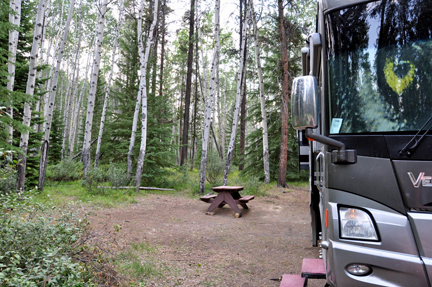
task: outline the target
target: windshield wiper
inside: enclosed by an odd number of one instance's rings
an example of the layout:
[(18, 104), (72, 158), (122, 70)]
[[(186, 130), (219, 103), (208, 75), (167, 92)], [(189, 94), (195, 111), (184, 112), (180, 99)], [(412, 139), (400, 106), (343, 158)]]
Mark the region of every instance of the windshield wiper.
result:
[[(399, 151), (399, 154), (402, 156), (406, 155), (408, 156), (412, 155), (412, 154), (419, 145), (420, 143), (428, 132), (431, 130), (432, 126), (432, 125), (423, 133), (419, 139), (417, 139), (417, 137), (421, 132), (428, 124), (432, 119), (432, 115), (426, 122), (419, 130), (413, 138)], [(414, 142), (412, 145), (410, 144), (413, 142)]]

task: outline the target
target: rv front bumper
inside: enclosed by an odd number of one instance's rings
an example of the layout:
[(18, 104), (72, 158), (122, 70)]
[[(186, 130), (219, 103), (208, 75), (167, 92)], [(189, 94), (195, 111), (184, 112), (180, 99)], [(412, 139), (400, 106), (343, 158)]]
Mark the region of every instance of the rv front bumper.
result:
[[(423, 262), (418, 256), (387, 251), (341, 242), (330, 242), (326, 256), (327, 266), (332, 266), (333, 269), (327, 269), (327, 280), (333, 286), (351, 286), (349, 287), (360, 286), (362, 287), (371, 286), (430, 286), (425, 271)], [(360, 276), (356, 276), (349, 273), (346, 269), (346, 267), (353, 264), (360, 264), (369, 266), (372, 270), (368, 275)]]

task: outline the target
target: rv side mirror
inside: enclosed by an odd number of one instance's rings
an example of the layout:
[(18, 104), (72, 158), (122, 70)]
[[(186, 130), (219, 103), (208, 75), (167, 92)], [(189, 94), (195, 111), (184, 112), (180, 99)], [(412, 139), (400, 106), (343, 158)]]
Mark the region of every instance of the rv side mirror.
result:
[(304, 130), (307, 128), (317, 128), (318, 126), (319, 113), (318, 110), (319, 105), (318, 90), (317, 81), (314, 76), (302, 76), (294, 79), (292, 89), (291, 103), (292, 111), (292, 122), (294, 129), (299, 130)]

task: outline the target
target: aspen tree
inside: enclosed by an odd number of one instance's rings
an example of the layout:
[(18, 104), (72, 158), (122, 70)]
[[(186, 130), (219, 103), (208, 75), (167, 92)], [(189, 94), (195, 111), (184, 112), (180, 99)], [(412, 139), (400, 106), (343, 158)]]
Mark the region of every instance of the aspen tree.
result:
[[(52, 43), (49, 48), (50, 51), (51, 46), (54, 45), (53, 53), (52, 58), (52, 62), (50, 71), (46, 87), (46, 90), (50, 90), (52, 87), (57, 85), (57, 83), (53, 84), (52, 84), (55, 79), (55, 74), (57, 70), (56, 67), (60, 65), (58, 62), (58, 58), (60, 54), (59, 50), (61, 49), (57, 50), (61, 33), (61, 32), (65, 30), (59, 29), (56, 35), (52, 41)], [(45, 94), (44, 99), (44, 118), (47, 119), (50, 106), (48, 104), (50, 100), (51, 92)], [(58, 23), (62, 24), (64, 13), (64, 4), (65, 0), (62, 1), (61, 9), (60, 18)], [(47, 64), (49, 64), (49, 60), (50, 52), (48, 52)], [(45, 133), (46, 124), (43, 124), (43, 130)], [(57, 59), (55, 56), (55, 51), (58, 51), (57, 55)], [(68, 18), (68, 19), (72, 17), (71, 14)], [(63, 54), (63, 52), (62, 51), (61, 56), (62, 58)], [(65, 27), (67, 25), (68, 25), (66, 21)], [(56, 63), (56, 59), (57, 61), (57, 66)], [(57, 74), (57, 78), (58, 80), (58, 76)], [(75, 0), (73, 0), (74, 3)], [(61, 64), (61, 59), (60, 62)]]
[(209, 134), (211, 125), (211, 117), (213, 105), (213, 100), (214, 94), (216, 90), (216, 68), (219, 64), (220, 42), (220, 0), (215, 0), (215, 27), (214, 31), (215, 35), (215, 44), (212, 64), (211, 71), (211, 77), (210, 88), (208, 96), (205, 101), (204, 129), (204, 134), (202, 140), (202, 152), (200, 168), (200, 190), (201, 194), (204, 194), (205, 184), (206, 167), (207, 161), (207, 154)]
[(54, 106), (58, 80), (62, 61), (63, 54), (68, 35), (71, 19), (72, 19), (75, 0), (71, 0), (70, 4), (68, 17), (65, 25), (63, 30), (64, 32), (63, 36), (62, 41), (58, 50), (57, 58), (57, 62), (56, 69), (52, 81), (52, 85), (49, 94), (49, 102), (45, 103), (47, 107), (47, 114), (45, 118), (46, 120), (44, 124), (44, 136), (41, 148), (38, 189), (42, 191), (44, 187), (44, 184), (46, 171), (48, 155), (49, 142)]
[(113, 77), (114, 67), (116, 52), (118, 46), (118, 42), (119, 34), (121, 29), (124, 7), (124, 1), (120, 0), (120, 8), (119, 6), (120, 11), (116, 34), (114, 42), (112, 51), (111, 64), (110, 73), (108, 78), (107, 87), (105, 93), (104, 103), (101, 118), (98, 137), (94, 167), (98, 167), (102, 137), (103, 133), (107, 106), (110, 92), (112, 77)]
[(246, 29), (247, 17), (245, 17), (245, 21), (242, 28), (242, 35), (239, 66), (237, 81), (237, 92), (236, 97), (235, 108), (233, 118), (232, 128), (231, 135), (226, 158), (226, 162), (224, 170), (223, 185), (227, 185), (229, 171), (233, 156), (235, 143), (236, 134), (238, 125), (240, 108), (242, 96), (241, 94), (242, 86), (242, 81), (244, 69), (244, 53), (246, 41)]
[[(94, 55), (89, 55), (87, 59), (87, 61), (85, 75), (78, 98), (77, 97), (77, 102), (74, 108), (74, 114), (73, 112), (74, 118), (72, 124), (71, 132), (69, 138), (69, 146), (68, 150), (71, 157), (74, 151), (76, 132), (79, 120), (79, 115), (80, 115), (82, 99), (83, 99), (85, 90), (86, 90), (86, 86), (88, 75), (90, 64), (93, 60)], [(92, 39), (92, 44), (89, 48), (91, 51), (95, 44), (96, 38), (95, 36), (93, 40)]]
[[(134, 116), (132, 124), (132, 129), (127, 158), (127, 173), (129, 178), (133, 177), (132, 176), (133, 154), (133, 149), (135, 144), (137, 127), (141, 102), (142, 97), (141, 96), (141, 88), (137, 95), (134, 112)], [(140, 61), (141, 59), (141, 53), (143, 53), (142, 32), (142, 21), (144, 5), (144, 1), (142, 1), (138, 12), (137, 35), (138, 39), (138, 48), (140, 55)], [(141, 75), (143, 74), (142, 63), (140, 71)], [(146, 70), (143, 71), (146, 73)]]
[[(14, 25), (16, 29), (9, 29), (9, 46), (8, 69), (7, 84), (7, 88), (11, 93), (14, 90), (15, 72), (16, 54), (17, 50), (19, 33), (17, 29), (21, 26), (20, 25), (21, 13), (21, 0), (11, 0), (10, 5), (9, 22)], [(13, 127), (9, 125), (9, 143), (12, 144), (13, 134)], [(9, 112), (10, 117), (13, 118), (13, 107), (10, 107)]]
[(70, 83), (71, 92), (69, 92), (69, 86), (68, 88), (66, 105), (64, 118), (66, 119), (64, 128), (63, 133), (62, 145), (61, 154), (61, 159), (64, 160), (66, 156), (66, 141), (71, 131), (71, 119), (73, 108), (73, 103), (76, 96), (76, 91), (77, 87), (76, 83), (79, 79), (79, 63), (78, 63), (80, 55), (81, 49), (81, 40), (82, 36), (81, 29), (82, 28), (81, 21), (81, 17), (82, 1), (80, 1), (78, 10), (77, 15), (76, 25), (78, 26), (75, 39), (78, 38), (77, 43), (75, 54), (75, 58), (73, 63), (72, 74), (72, 80)]
[[(31, 53), (29, 63), (29, 70), (26, 88), (26, 94), (33, 96), (35, 87), (38, 55), (40, 42), (41, 43), (43, 22), (45, 6), (45, 0), (40, 0), (38, 6), (33, 40)], [(20, 143), (20, 147), (22, 150), (22, 154), (19, 155), (19, 163), (17, 169), (17, 190), (22, 191), (24, 190), (25, 180), (25, 175), (27, 158), (27, 154), (29, 137), (29, 131), (26, 131), (21, 134)], [(30, 127), (32, 110), (32, 102), (25, 102), (24, 106), (23, 117), (23, 123), (26, 127)]]
[[(153, 38), (156, 33), (157, 26), (156, 26), (158, 15), (158, 0), (155, 0), (154, 4), (153, 19), (149, 32), (149, 35), (147, 39), (146, 49), (144, 54), (143, 48), (140, 25), (138, 25), (138, 35), (141, 42), (139, 42), (140, 66), (141, 72), (140, 79), (139, 94), (141, 97), (141, 103), (142, 115), (141, 122), (142, 126), (141, 131), (141, 142), (139, 154), (137, 163), (137, 167), (135, 180), (135, 184), (138, 193), (141, 180), (146, 150), (147, 130), (147, 90), (146, 77), (147, 65), (151, 46)], [(142, 0), (141, 5), (141, 12), (144, 6), (144, 0)]]
[(100, 15), (97, 29), (98, 33), (97, 37), (95, 54), (95, 58), (93, 61), (93, 66), (91, 79), (90, 84), (90, 88), (87, 107), (87, 112), (85, 124), (85, 128), (83, 145), (82, 156), (84, 174), (87, 175), (88, 169), (90, 166), (90, 152), (91, 138), (93, 119), (93, 115), (95, 100), (99, 70), (102, 51), (103, 36), (104, 36), (105, 19), (107, 7), (107, 0), (103, 0), (100, 8), (99, 6), (99, 11)]
[(269, 155), (268, 142), (268, 137), (267, 116), (265, 106), (264, 83), (261, 65), (261, 61), (260, 57), (259, 48), (258, 32), (253, 3), (253, 0), (249, 0), (249, 8), (250, 18), (252, 19), (253, 27), (253, 34), (255, 45), (255, 55), (257, 66), (257, 70), (259, 81), (259, 96), (261, 107), (262, 124), (263, 144), (263, 155), (264, 173), (265, 177), (264, 182), (269, 184), (270, 180)]

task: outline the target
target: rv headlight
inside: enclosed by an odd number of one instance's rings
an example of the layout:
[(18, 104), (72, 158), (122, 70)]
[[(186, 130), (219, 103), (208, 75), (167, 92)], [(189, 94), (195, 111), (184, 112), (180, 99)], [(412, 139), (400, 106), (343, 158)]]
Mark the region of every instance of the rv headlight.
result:
[(339, 210), (340, 230), (341, 238), (349, 239), (372, 240), (378, 240), (378, 236), (373, 222), (369, 214), (362, 210), (355, 208), (344, 207), (340, 207)]

